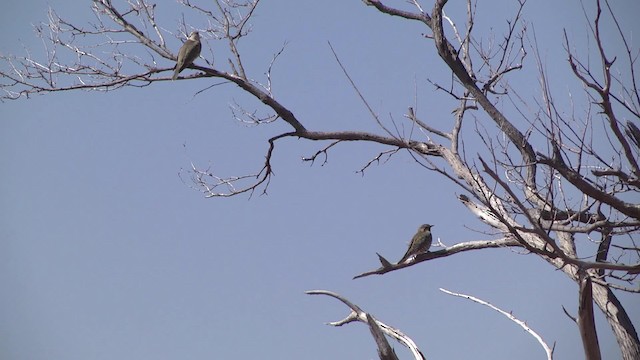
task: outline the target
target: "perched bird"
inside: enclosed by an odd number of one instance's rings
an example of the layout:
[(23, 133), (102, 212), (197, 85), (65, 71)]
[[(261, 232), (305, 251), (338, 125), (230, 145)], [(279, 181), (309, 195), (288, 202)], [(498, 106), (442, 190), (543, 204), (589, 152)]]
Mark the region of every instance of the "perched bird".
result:
[(639, 149), (640, 147), (640, 129), (633, 123), (630, 121), (625, 122), (627, 127), (626, 127), (625, 131), (627, 135), (634, 143)]
[(193, 63), (194, 60), (200, 55), (201, 49), (201, 45), (199, 33), (195, 31), (191, 33), (186, 41), (179, 50), (177, 62), (175, 68), (174, 74), (172, 79), (175, 80), (180, 72)]
[(423, 224), (418, 229), (417, 233), (413, 237), (410, 244), (408, 249), (402, 258), (398, 262), (398, 264), (405, 262), (408, 259), (413, 256), (423, 252), (427, 252), (430, 247), (432, 243), (432, 235), (430, 230), (433, 225)]

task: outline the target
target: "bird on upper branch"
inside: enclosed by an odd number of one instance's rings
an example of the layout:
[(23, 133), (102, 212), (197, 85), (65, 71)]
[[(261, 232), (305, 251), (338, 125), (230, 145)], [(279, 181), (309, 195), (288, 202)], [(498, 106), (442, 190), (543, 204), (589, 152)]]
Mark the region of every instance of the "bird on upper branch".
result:
[(178, 57), (174, 72), (172, 79), (175, 80), (180, 72), (192, 64), (195, 59), (199, 57), (201, 50), (201, 45), (199, 33), (195, 31), (190, 34), (188, 38), (179, 50)]
[(398, 262), (398, 264), (405, 262), (408, 259), (420, 253), (427, 252), (432, 244), (432, 235), (430, 230), (433, 225), (428, 224), (424, 224), (419, 227), (417, 232), (413, 237), (409, 246), (409, 247), (404, 255)]

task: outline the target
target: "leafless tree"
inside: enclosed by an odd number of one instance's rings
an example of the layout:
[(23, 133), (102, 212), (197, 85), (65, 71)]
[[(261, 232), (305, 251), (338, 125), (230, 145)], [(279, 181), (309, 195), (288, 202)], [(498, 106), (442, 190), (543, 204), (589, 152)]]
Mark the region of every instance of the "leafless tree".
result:
[[(477, 3), (467, 0), (466, 18), (459, 23), (445, 14), (446, 0), (435, 0), (430, 9), (416, 0), (408, 1), (403, 8), (391, 7), (381, 0), (364, 0), (363, 12), (373, 10), (401, 21), (421, 23), (436, 53), (452, 72), (450, 84), (433, 83), (443, 96), (455, 103), (450, 121), (450, 128), (442, 131), (421, 118), (417, 110), (409, 107), (402, 121), (419, 130), (408, 137), (370, 111), (380, 126), (380, 132), (340, 131), (328, 132), (314, 131), (271, 94), (271, 71), (263, 84), (249, 77), (238, 43), (251, 33), (250, 20), (260, 0), (215, 0), (209, 9), (182, 0), (185, 10), (207, 19), (209, 27), (198, 30), (205, 36), (226, 42), (229, 54), (226, 65), (214, 64), (206, 56), (191, 67), (199, 72), (187, 78), (213, 78), (232, 83), (261, 101), (273, 115), (261, 116), (240, 107), (233, 109), (237, 119), (261, 125), (284, 120), (292, 129), (269, 139), (264, 166), (255, 173), (226, 179), (194, 166), (191, 173), (193, 182), (208, 197), (222, 197), (267, 190), (272, 174), (272, 159), (278, 140), (291, 137), (328, 143), (306, 159), (311, 162), (324, 158), (335, 145), (353, 141), (372, 142), (385, 146), (361, 170), (404, 151), (414, 159), (416, 165), (442, 175), (442, 180), (454, 182), (461, 190), (458, 200), (492, 229), (496, 240), (466, 242), (416, 256), (412, 261), (395, 264), (379, 256), (382, 266), (355, 277), (382, 274), (461, 252), (500, 247), (518, 248), (541, 258), (579, 284), (579, 311), (575, 320), (581, 334), (587, 359), (601, 358), (593, 318), (593, 303), (603, 312), (614, 333), (625, 360), (640, 359), (640, 342), (633, 323), (613, 291), (639, 293), (640, 253), (640, 206), (637, 202), (640, 185), (640, 98), (636, 71), (638, 49), (632, 47), (607, 0), (596, 0), (585, 10), (585, 24), (595, 44), (598, 61), (588, 61), (579, 56), (567, 34), (562, 40), (567, 54), (567, 68), (582, 85), (589, 104), (577, 115), (559, 111), (560, 99), (548, 85), (547, 74), (532, 33), (522, 18), (526, 0), (515, 0), (519, 9), (509, 21), (503, 37), (497, 41), (486, 41), (473, 31)], [(111, 91), (125, 86), (142, 87), (171, 79), (172, 67), (160, 67), (158, 58), (175, 61), (175, 53), (167, 47), (165, 36), (176, 36), (155, 21), (156, 5), (140, 0), (115, 5), (109, 0), (93, 0), (94, 22), (86, 26), (74, 25), (50, 9), (48, 23), (36, 28), (46, 45), (46, 58), (3, 56), (1, 75), (2, 100), (13, 100), (41, 93), (77, 90)], [(508, 83), (510, 75), (525, 70), (525, 60), (533, 58), (526, 70), (537, 72), (542, 98), (526, 98)], [(618, 54), (608, 54), (602, 34), (604, 26), (611, 27), (626, 50)], [(484, 151), (465, 152), (465, 139), (473, 137), (485, 145)], [(127, 49), (134, 46), (146, 49), (145, 56), (134, 56)], [(511, 115), (499, 109), (498, 103), (510, 103), (514, 110)], [(370, 110), (366, 100), (352, 80), (353, 87)], [(191, 30), (183, 23), (180, 30), (184, 34)], [(424, 139), (415, 134), (430, 134)]]

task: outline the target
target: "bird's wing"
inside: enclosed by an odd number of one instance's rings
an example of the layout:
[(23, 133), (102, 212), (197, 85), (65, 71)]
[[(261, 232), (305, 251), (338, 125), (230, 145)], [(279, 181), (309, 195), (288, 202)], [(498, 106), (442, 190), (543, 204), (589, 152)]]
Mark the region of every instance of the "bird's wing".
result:
[(201, 42), (199, 41), (195, 42), (197, 41), (190, 40), (194, 43), (192, 47), (191, 45), (191, 50), (185, 55), (186, 59), (185, 60), (184, 67), (185, 67), (193, 63), (194, 60), (199, 57), (201, 50)]
[(410, 244), (407, 250), (400, 260), (397, 263), (399, 264), (403, 262), (411, 256), (413, 255), (414, 251), (412, 248), (411, 244)]

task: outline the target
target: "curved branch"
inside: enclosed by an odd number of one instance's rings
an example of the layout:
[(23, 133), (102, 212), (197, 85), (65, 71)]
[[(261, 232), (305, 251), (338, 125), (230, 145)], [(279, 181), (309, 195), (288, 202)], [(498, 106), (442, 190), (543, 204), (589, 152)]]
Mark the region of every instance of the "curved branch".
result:
[(553, 353), (555, 344), (553, 348), (549, 347), (541, 336), (528, 326), (524, 321), (520, 320), (513, 315), (512, 312), (507, 312), (487, 302), (475, 297), (468, 295), (454, 292), (441, 288), (439, 290), (452, 296), (461, 297), (486, 306), (498, 312), (506, 317), (524, 329), (528, 333), (534, 337), (540, 344), (543, 348), (547, 356), (548, 360), (553, 360)]
[(539, 197), (536, 188), (536, 177), (535, 154), (533, 148), (526, 138), (493, 104), (476, 84), (476, 80), (470, 76), (462, 61), (459, 58), (457, 52), (444, 35), (444, 31), (442, 21), (442, 16), (443, 8), (447, 1), (445, 0), (437, 0), (434, 5), (432, 16), (432, 20), (429, 25), (433, 32), (435, 44), (438, 53), (462, 84), (482, 107), (489, 116), (496, 124), (501, 131), (505, 133), (512, 143), (514, 143), (523, 158), (523, 162), (527, 169), (527, 173), (525, 190), (528, 194), (527, 198), (537, 199), (540, 206), (545, 206), (545, 201)]
[[(334, 292), (325, 290), (311, 290), (304, 293), (311, 295), (326, 295), (337, 299), (347, 305), (351, 310), (348, 316), (342, 320), (328, 323), (329, 325), (336, 326), (341, 326), (348, 323), (356, 321), (362, 322), (369, 325), (373, 332), (378, 330), (373, 330), (372, 326), (376, 327), (385, 334), (393, 338), (408, 348), (409, 348), (416, 360), (425, 360), (424, 356), (418, 348), (414, 341), (399, 330), (390, 326), (389, 326), (374, 318), (369, 314), (365, 312), (359, 307), (344, 297)], [(375, 325), (370, 323), (369, 321), (374, 321)]]
[(414, 20), (422, 22), (428, 25), (431, 20), (430, 16), (426, 13), (422, 13), (418, 14), (407, 11), (397, 9), (386, 6), (381, 1), (377, 0), (363, 0), (364, 3), (369, 6), (374, 6), (378, 10), (383, 13), (393, 16), (395, 16), (410, 20)]

